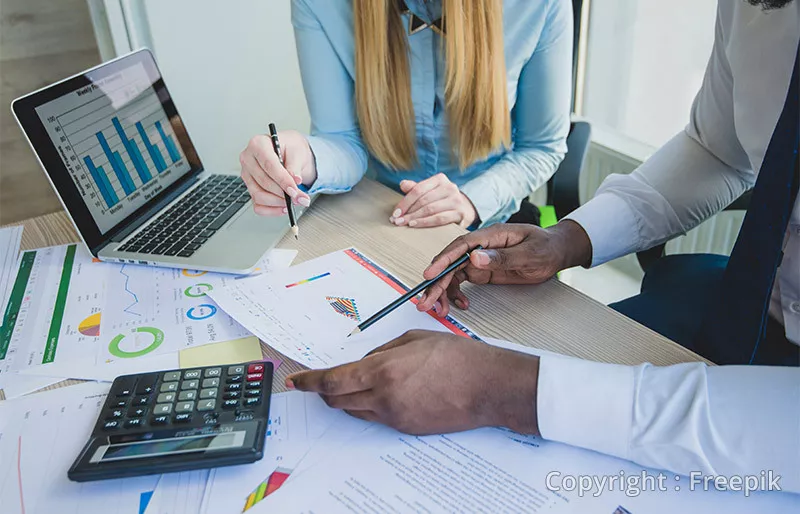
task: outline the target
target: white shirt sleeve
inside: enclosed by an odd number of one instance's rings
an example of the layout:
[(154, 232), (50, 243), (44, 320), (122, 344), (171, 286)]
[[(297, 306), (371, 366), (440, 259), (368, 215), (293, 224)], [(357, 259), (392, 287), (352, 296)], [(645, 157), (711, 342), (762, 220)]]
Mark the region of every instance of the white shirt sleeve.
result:
[(543, 438), (597, 451), (633, 461), (641, 465), (687, 475), (695, 471), (707, 475), (757, 475), (763, 470), (770, 470), (781, 477), (779, 484), (783, 491), (800, 493), (800, 368), (744, 366), (709, 367), (702, 363), (691, 363), (662, 367), (645, 364), (634, 367), (599, 363), (555, 355), (543, 355), (540, 360), (537, 406), (539, 426)]
[(588, 234), (593, 248), (592, 266), (598, 265), (623, 255), (653, 247), (689, 230), (728, 205), (753, 185), (755, 177), (747, 154), (739, 142), (734, 118), (733, 81), (726, 51), (722, 24), (718, 15), (715, 43), (702, 86), (692, 106), (690, 122), (685, 130), (677, 135), (630, 175), (612, 175), (604, 181), (594, 198), (567, 217), (580, 224)]

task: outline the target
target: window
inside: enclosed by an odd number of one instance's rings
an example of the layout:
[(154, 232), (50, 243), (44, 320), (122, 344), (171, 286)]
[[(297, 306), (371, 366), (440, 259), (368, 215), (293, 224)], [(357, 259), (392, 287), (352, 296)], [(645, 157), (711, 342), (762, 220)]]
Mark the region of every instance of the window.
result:
[(713, 0), (591, 0), (585, 58), (585, 77), (581, 99), (578, 104), (579, 114), (588, 119), (599, 129), (606, 128), (621, 135), (652, 147), (660, 146), (686, 126), (692, 101), (702, 82), (705, 69), (713, 45), (717, 2)]

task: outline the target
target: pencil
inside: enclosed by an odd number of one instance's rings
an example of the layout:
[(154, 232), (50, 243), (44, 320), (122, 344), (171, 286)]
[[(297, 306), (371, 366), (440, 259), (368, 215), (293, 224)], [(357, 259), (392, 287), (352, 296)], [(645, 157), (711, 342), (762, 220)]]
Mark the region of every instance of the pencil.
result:
[[(413, 298), (419, 293), (433, 284), (465, 263), (470, 257), (470, 252), (467, 252), (434, 278), (424, 281), (397, 299), (357, 326), (347, 337), (360, 333), (395, 310), (407, 301)], [(482, 246), (478, 246), (471, 251), (482, 249)]]
[[(284, 194), (291, 230), (295, 238), (299, 239), (299, 229), (296, 223), (296, 218), (292, 201), (289, 195), (285, 191)], [(284, 158), (283, 160), (281, 149), (276, 127), (274, 123), (270, 123), (269, 126), (270, 136), (274, 150), (281, 164), (284, 165)]]

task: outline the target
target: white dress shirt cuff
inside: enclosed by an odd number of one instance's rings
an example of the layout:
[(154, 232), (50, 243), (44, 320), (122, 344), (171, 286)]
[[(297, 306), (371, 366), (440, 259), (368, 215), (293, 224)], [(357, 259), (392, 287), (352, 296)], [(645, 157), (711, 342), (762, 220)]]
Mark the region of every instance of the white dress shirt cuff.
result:
[(606, 193), (601, 193), (565, 217), (581, 225), (588, 235), (592, 245), (592, 267), (599, 265), (637, 250), (640, 237), (637, 227), (637, 213), (633, 211), (623, 198), (614, 194)]
[(540, 359), (537, 399), (538, 425), (543, 438), (627, 459), (628, 455), (633, 413), (635, 380), (634, 367), (600, 363), (557, 355), (543, 355)]

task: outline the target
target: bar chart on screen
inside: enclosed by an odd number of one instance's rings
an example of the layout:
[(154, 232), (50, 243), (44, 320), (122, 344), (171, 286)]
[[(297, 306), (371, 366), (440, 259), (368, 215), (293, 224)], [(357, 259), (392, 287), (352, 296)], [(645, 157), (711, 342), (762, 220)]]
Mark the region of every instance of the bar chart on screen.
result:
[(107, 220), (111, 225), (154, 196), (190, 168), (172, 124), (145, 69), (140, 66), (134, 66), (96, 83), (52, 101), (37, 108), (37, 112), (49, 135), (58, 149), (61, 159), (83, 198), (96, 220)]

